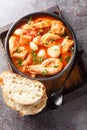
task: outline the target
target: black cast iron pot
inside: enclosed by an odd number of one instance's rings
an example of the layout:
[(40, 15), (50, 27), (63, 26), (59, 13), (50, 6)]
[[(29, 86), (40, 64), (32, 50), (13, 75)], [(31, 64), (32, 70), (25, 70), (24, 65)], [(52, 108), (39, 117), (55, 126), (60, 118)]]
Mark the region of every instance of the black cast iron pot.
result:
[[(51, 80), (58, 78), (64, 74), (73, 63), (74, 63), (77, 52), (77, 42), (75, 34), (72, 28), (68, 22), (62, 17), (54, 13), (44, 12), (34, 12), (36, 13), (32, 13), (25, 16), (17, 20), (12, 26), (9, 30), (6, 37), (5, 44), (5, 49), (7, 56), (9, 62), (14, 72), (15, 72), (21, 75), (29, 78), (33, 80), (34, 79), (42, 81), (46, 81)], [(72, 56), (69, 62), (63, 70), (59, 73), (55, 75), (49, 77), (43, 78), (33, 78), (25, 74), (18, 70), (12, 62), (9, 52), (9, 42), (8, 44), (9, 39), (13, 32), (18, 26), (19, 25), (25, 20), (27, 20), (31, 17), (38, 16), (41, 15), (50, 16), (56, 18), (64, 23), (65, 25), (69, 30), (73, 38), (74, 42), (74, 51)]]

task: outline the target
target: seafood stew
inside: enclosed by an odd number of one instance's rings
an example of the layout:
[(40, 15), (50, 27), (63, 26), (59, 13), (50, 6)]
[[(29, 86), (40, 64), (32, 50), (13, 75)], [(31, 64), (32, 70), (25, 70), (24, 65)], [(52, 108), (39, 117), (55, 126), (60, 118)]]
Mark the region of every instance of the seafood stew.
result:
[(74, 49), (74, 41), (71, 34), (69, 30), (63, 22), (56, 18), (49, 16), (44, 15), (40, 15), (40, 16), (29, 17), (29, 19), (21, 22), (21, 24), (15, 28), (9, 39), (9, 51), (11, 59), (16, 68), (23, 73), (32, 77), (36, 77), (41, 76), (43, 77), (48, 76), (52, 76), (57, 74), (61, 72), (69, 63), (73, 55)]

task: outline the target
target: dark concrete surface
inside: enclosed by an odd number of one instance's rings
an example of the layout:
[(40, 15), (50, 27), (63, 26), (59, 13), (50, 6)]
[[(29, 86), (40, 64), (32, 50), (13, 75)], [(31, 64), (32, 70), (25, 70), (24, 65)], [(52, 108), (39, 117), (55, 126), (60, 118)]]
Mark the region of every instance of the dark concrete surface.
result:
[[(0, 92), (0, 130), (87, 130), (87, 96), (82, 96), (84, 97), (77, 99), (79, 100), (72, 101), (72, 102), (60, 107), (60, 108), (54, 111), (50, 111), (36, 116), (30, 117), (28, 116), (24, 117), (20, 117), (17, 112), (14, 111), (7, 107), (4, 102), (1, 93), (1, 89)], [(83, 58), (85, 57), (84, 61), (87, 68), (87, 65), (87, 19), (87, 0), (8, 0), (0, 0), (0, 27), (1, 27), (9, 23), (14, 21), (22, 16), (23, 16), (31, 12), (33, 12), (38, 11), (53, 5), (58, 4), (64, 16), (72, 26), (76, 34), (78, 42), (79, 49), (83, 48), (84, 49), (84, 53)], [(5, 58), (3, 54), (1, 46), (0, 47), (0, 74), (3, 70), (7, 70), (9, 69)]]

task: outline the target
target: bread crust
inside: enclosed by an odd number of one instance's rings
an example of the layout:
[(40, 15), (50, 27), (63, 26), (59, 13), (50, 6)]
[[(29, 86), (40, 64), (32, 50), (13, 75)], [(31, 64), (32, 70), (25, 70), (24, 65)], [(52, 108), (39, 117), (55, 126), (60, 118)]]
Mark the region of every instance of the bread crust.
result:
[(31, 80), (21, 76), (17, 74), (15, 74), (11, 72), (6, 71), (1, 74), (1, 78), (3, 79), (4, 85), (1, 86), (3, 86), (3, 90), (7, 92), (4, 93), (7, 93), (8, 97), (12, 99), (16, 102), (21, 104), (24, 105), (34, 104), (34, 103), (39, 101), (43, 96), (46, 90), (45, 89), (44, 85), (40, 82), (35, 80)]
[(8, 107), (9, 107), (14, 110), (18, 111), (20, 114), (20, 115), (24, 116), (27, 115), (31, 115), (36, 114), (43, 110), (45, 108), (47, 100), (47, 96), (45, 93), (42, 99), (39, 103), (31, 105), (23, 105), (16, 103), (14, 100), (10, 99), (3, 91), (3, 94), (4, 100)]
[[(12, 109), (18, 111), (22, 116), (27, 115), (31, 115), (36, 114), (43, 110), (45, 108), (48, 96), (47, 98), (47, 96), (45, 86), (40, 82), (35, 80), (31, 80), (14, 73), (12, 72), (6, 71), (2, 73), (0, 77), (0, 82), (2, 89), (2, 93), (4, 100), (7, 105), (8, 106)], [(22, 91), (23, 91), (23, 95), (19, 92)], [(32, 97), (32, 100), (30, 99), (33, 95), (34, 99)]]

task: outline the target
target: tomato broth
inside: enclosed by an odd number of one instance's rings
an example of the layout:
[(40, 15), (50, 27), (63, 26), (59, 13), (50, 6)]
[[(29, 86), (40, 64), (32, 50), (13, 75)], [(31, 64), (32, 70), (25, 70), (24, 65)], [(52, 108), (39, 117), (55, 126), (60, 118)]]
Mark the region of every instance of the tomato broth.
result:
[(19, 25), (13, 32), (9, 39), (9, 48), (10, 56), (14, 65), (22, 72), (32, 77), (43, 76), (51, 76), (57, 74), (63, 70), (69, 62), (73, 54), (74, 48), (74, 42), (72, 38), (72, 36), (68, 29), (64, 24), (63, 22), (57, 19), (50, 16), (45, 16), (41, 15), (43, 16), (31, 17), (27, 20)]

